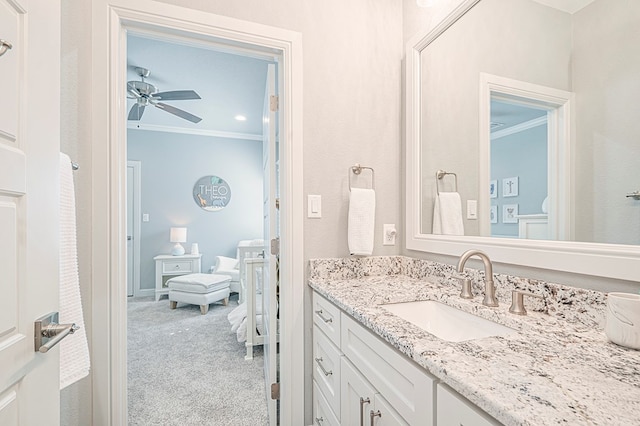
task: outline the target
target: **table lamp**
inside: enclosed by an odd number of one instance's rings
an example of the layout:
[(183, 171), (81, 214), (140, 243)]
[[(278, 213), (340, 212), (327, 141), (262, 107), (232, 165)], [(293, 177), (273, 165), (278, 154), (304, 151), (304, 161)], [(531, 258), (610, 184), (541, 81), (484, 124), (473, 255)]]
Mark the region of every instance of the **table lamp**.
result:
[(185, 248), (179, 243), (183, 243), (187, 241), (187, 228), (179, 227), (172, 227), (170, 230), (170, 242), (176, 243), (173, 248), (171, 252), (172, 255), (176, 256), (185, 255)]

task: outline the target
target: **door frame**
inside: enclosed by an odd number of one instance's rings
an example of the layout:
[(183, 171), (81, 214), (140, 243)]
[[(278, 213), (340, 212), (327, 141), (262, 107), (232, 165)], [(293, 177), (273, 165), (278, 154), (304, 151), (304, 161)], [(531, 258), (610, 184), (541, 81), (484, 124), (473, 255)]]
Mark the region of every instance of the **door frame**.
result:
[[(490, 205), (489, 196), (491, 131), (490, 133), (491, 99), (496, 97), (523, 105), (547, 110), (548, 176), (548, 188), (549, 212), (548, 217), (549, 235), (554, 240), (570, 240), (572, 236), (571, 225), (571, 173), (561, 173), (560, 170), (572, 170), (571, 165), (572, 116), (571, 115), (573, 94), (566, 91), (486, 73), (480, 73), (479, 114), (479, 163), (480, 189), (479, 206), (481, 212), (489, 212)], [(490, 221), (482, 221), (480, 229), (483, 236), (491, 236)]]
[(303, 307), (304, 298), (303, 213), (302, 98), (302, 40), (301, 33), (148, 0), (138, 0), (133, 4), (127, 0), (92, 0), (92, 75), (96, 85), (92, 102), (92, 263), (92, 285), (93, 425), (127, 424), (126, 313), (126, 288), (121, 284), (126, 278), (126, 94), (126, 30), (136, 29), (202, 40), (226, 40), (230, 45), (251, 46), (258, 50), (277, 52), (283, 60), (279, 65), (280, 108), (281, 234), (281, 319), (281, 364), (289, 367), (281, 371), (281, 424), (304, 424), (304, 345)]
[(132, 265), (126, 267), (133, 267), (133, 297), (150, 296), (154, 296), (154, 289), (148, 289), (142, 290), (140, 284), (140, 278), (141, 226), (141, 161), (127, 160), (127, 168), (132, 167), (132, 173), (133, 201), (132, 209), (133, 221), (132, 225), (133, 255)]

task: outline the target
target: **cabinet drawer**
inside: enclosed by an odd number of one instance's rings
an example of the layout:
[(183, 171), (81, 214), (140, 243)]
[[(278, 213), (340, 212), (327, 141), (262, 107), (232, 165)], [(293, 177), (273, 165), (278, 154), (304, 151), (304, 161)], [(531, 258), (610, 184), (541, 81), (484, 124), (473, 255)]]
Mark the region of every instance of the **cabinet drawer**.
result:
[(437, 422), (438, 426), (491, 426), (502, 425), (500, 423), (445, 385), (437, 384)]
[(326, 399), (323, 395), (315, 381), (313, 383), (313, 426), (340, 426), (340, 423), (330, 407)]
[(331, 342), (317, 326), (314, 326), (313, 339), (313, 378), (323, 393), (333, 411), (339, 419), (340, 407), (340, 403), (341, 357), (342, 355), (338, 348)]
[(192, 261), (168, 261), (162, 263), (163, 269), (163, 274), (180, 273), (189, 272), (193, 272)]
[(341, 320), (341, 348), (343, 353), (383, 397), (399, 414), (406, 422), (412, 425), (419, 425), (432, 426), (435, 420), (434, 406), (435, 390), (435, 379), (379, 338), (363, 327), (343, 312)]
[(339, 308), (314, 291), (313, 296), (313, 321), (329, 338), (336, 346), (340, 346), (340, 322), (341, 318)]

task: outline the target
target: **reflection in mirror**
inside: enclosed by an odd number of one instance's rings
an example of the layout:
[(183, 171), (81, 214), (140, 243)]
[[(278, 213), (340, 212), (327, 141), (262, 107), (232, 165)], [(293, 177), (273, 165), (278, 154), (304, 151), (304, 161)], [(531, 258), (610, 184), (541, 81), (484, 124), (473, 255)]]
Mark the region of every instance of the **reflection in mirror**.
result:
[(489, 182), (491, 236), (510, 238), (549, 239), (547, 197), (548, 192), (547, 183), (548, 172), (547, 161), (548, 154), (547, 143), (547, 110), (492, 98), (490, 105), (490, 184)]
[[(566, 2), (543, 2), (531, 0), (481, 0), (420, 52), (420, 234), (433, 233), (435, 199), (437, 192), (435, 173), (440, 170), (456, 173), (465, 235), (510, 238), (546, 239), (640, 245), (640, 201), (625, 195), (640, 189), (640, 116), (636, 107), (640, 94), (640, 1), (600, 0), (576, 2), (580, 7), (562, 10), (542, 3), (558, 4)], [(481, 86), (484, 74), (564, 91), (572, 97), (569, 120), (573, 125), (569, 146), (551, 149), (545, 137), (556, 131), (556, 123), (544, 120), (550, 111), (517, 102), (491, 94), (485, 103)], [(507, 117), (530, 112), (528, 129), (511, 133)], [(477, 218), (467, 212), (468, 201), (477, 201)], [(445, 182), (440, 182), (440, 191), (455, 191)], [(481, 121), (486, 106), (486, 122)]]

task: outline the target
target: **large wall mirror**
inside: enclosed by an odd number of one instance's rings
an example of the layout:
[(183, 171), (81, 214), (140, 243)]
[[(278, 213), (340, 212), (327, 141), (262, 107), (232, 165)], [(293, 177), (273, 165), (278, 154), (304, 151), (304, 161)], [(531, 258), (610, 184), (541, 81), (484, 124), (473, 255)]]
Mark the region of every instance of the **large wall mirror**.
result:
[(461, 0), (458, 7), (427, 35), (410, 41), (407, 52), (407, 248), (457, 256), (469, 248), (483, 248), (498, 262), (636, 281), (640, 279), (640, 196), (634, 196), (640, 189), (640, 24), (640, 2), (613, 0)]

